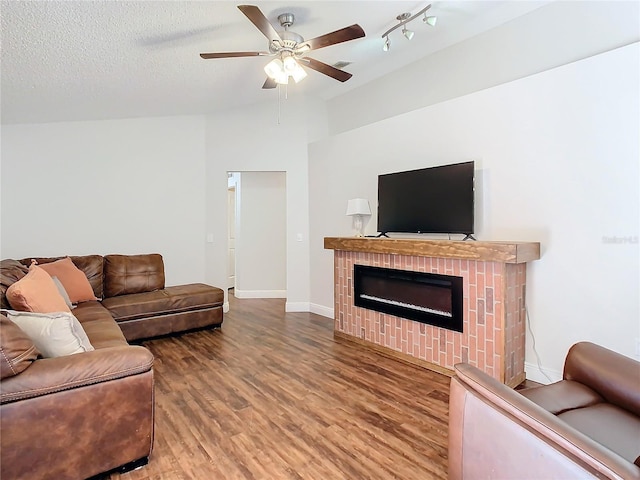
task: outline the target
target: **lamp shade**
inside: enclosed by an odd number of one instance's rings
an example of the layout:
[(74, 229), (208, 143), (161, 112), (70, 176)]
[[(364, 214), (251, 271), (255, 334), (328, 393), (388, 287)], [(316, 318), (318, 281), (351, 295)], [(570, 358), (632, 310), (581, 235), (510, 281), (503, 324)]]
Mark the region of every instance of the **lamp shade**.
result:
[(371, 215), (371, 212), (368, 200), (361, 198), (349, 199), (347, 208), (346, 215)]
[(294, 60), (295, 64), (295, 65), (292, 70), (288, 73), (294, 80), (297, 83), (301, 80), (305, 78), (307, 75), (306, 71)]
[(284, 69), (283, 63), (280, 59), (276, 58), (267, 64), (264, 68), (265, 73), (271, 78), (279, 84), (288, 84), (288, 76)]

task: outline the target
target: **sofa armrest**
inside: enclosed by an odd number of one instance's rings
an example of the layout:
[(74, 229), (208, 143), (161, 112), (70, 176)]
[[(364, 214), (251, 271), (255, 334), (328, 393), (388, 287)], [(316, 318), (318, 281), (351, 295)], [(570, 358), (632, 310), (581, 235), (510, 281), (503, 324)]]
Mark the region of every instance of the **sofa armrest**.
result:
[(449, 422), (449, 474), (451, 479), (474, 478), (511, 478), (528, 479), (551, 478), (585, 478), (640, 479), (640, 469), (617, 454), (599, 444), (523, 396), (480, 370), (468, 364), (458, 364), (451, 382)]
[(563, 375), (564, 379), (581, 383), (587, 386), (605, 398), (608, 402), (630, 411), (640, 417), (640, 362), (598, 345), (588, 342), (579, 342), (572, 346), (567, 354), (565, 362)]
[(39, 359), (34, 362), (24, 371), (20, 374), (3, 380), (0, 395), (0, 403), (7, 403), (28, 398), (36, 397), (64, 390), (68, 390), (84, 386), (112, 380), (149, 371), (153, 364), (153, 356), (149, 350), (140, 346), (117, 346), (62, 357)]

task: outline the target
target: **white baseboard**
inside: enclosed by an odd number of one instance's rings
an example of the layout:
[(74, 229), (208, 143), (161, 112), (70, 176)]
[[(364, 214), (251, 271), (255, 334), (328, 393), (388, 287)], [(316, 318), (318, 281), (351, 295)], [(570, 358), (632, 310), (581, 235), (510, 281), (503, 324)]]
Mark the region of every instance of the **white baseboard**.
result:
[(326, 317), (333, 319), (334, 317), (334, 308), (327, 307), (322, 305), (311, 303), (310, 306), (310, 311), (313, 313)]
[(229, 302), (225, 302), (224, 304), (223, 302), (223, 313), (228, 313), (230, 309), (230, 307)]
[(310, 311), (308, 302), (286, 302), (285, 305), (285, 312), (308, 312)]
[(285, 312), (309, 312), (333, 319), (334, 317), (334, 309), (320, 305), (306, 302), (287, 302), (285, 305)]
[(241, 299), (256, 298), (286, 298), (286, 290), (240, 290), (236, 288), (234, 290), (234, 296)]
[(531, 380), (539, 383), (546, 384), (553, 383), (562, 379), (562, 372), (556, 370), (545, 368), (541, 368), (537, 365), (525, 362), (525, 371), (527, 380)]

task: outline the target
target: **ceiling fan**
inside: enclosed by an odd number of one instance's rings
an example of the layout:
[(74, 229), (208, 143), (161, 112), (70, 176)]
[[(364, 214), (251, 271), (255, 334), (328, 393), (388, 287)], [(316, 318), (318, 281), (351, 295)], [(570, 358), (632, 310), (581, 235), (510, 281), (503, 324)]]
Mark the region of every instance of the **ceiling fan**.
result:
[(239, 5), (238, 9), (269, 39), (268, 51), (231, 52), (201, 53), (200, 56), (204, 59), (261, 56), (276, 57), (263, 68), (268, 77), (262, 88), (275, 88), (277, 84), (287, 84), (292, 77), (296, 83), (304, 78), (307, 74), (302, 65), (331, 77), (339, 81), (344, 82), (351, 78), (352, 74), (322, 62), (306, 56), (308, 52), (336, 44), (360, 38), (365, 36), (364, 30), (357, 24), (305, 41), (302, 36), (287, 29), (294, 23), (294, 15), (290, 13), (285, 13), (278, 16), (278, 21), (284, 30), (278, 33), (272, 25), (257, 6), (251, 5)]

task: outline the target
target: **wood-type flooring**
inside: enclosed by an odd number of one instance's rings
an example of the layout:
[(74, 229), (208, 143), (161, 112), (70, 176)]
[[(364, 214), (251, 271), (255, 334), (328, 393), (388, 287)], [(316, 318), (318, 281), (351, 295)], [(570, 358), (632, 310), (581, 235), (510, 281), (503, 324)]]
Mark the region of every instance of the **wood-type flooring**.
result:
[(155, 354), (155, 445), (148, 464), (141, 469), (123, 474), (112, 473), (103, 477), (111, 480), (236, 479), (277, 480), (443, 479), (447, 477), (447, 448), (449, 377), (378, 354), (355, 344), (334, 340), (332, 319), (309, 313), (285, 313), (284, 299), (236, 299), (230, 294), (230, 309), (220, 330), (206, 330), (143, 342)]

